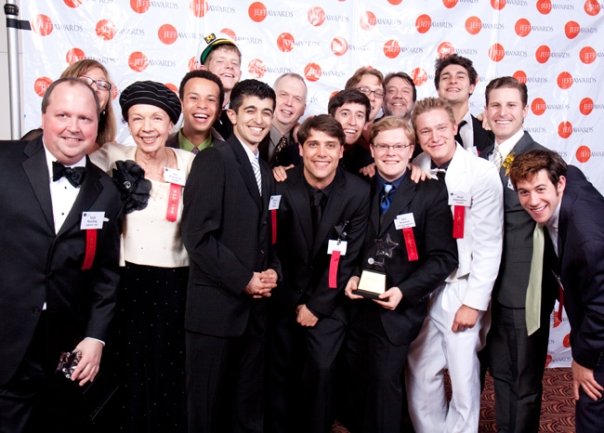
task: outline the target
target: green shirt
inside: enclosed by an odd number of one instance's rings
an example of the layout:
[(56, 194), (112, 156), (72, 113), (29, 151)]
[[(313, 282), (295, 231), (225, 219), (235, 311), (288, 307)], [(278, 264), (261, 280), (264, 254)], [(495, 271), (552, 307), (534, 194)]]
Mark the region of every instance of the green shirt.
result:
[(183, 134), (181, 129), (178, 134), (178, 140), (180, 148), (187, 151), (192, 152), (195, 147), (200, 151), (204, 150), (209, 147), (211, 147), (213, 142), (213, 138), (211, 134), (209, 135), (207, 139), (202, 142), (199, 146), (194, 146)]

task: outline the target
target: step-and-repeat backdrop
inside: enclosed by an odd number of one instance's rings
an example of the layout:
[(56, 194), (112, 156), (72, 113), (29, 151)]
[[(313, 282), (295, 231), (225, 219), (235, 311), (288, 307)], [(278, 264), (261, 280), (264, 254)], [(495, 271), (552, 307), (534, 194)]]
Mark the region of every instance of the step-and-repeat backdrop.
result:
[[(212, 32), (235, 40), (242, 52), (242, 78), (255, 78), (271, 83), (283, 72), (298, 72), (306, 78), (309, 89), (307, 115), (325, 112), (329, 95), (340, 88), (357, 67), (370, 65), (384, 72), (405, 71), (414, 77), (419, 98), (434, 95), (434, 60), (454, 52), (472, 59), (480, 75), (480, 82), (471, 100), (471, 111), (476, 114), (483, 110), (485, 85), (494, 77), (512, 75), (528, 84), (530, 111), (524, 125), (538, 142), (561, 153), (568, 162), (578, 165), (600, 190), (604, 190), (603, 100), (604, 4), (596, 0), (264, 0), (55, 0), (21, 2), (21, 18), (30, 21), (33, 30), (22, 32), (23, 50), (24, 130), (39, 127), (41, 97), (48, 86), (68, 64), (86, 57), (97, 59), (108, 68), (115, 86), (113, 97), (116, 113), (120, 113), (117, 101), (120, 91), (134, 81), (148, 79), (164, 82), (175, 90), (186, 72), (199, 67), (199, 55), (206, 45), (202, 37)], [(549, 366), (568, 366), (570, 359), (567, 323), (552, 323)], [(128, 130), (120, 122), (119, 141), (128, 140)]]

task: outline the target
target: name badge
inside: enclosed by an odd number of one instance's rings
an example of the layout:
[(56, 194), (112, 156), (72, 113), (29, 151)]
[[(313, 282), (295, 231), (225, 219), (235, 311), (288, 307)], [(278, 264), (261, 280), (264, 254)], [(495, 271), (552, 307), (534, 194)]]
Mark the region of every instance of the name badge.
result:
[(182, 170), (166, 167), (164, 169), (164, 179), (166, 182), (182, 186), (184, 186), (186, 182), (186, 173)]
[(471, 197), (469, 193), (463, 192), (450, 192), (449, 195), (449, 199), (448, 204), (451, 206), (458, 206), (471, 207)]
[(108, 221), (108, 219), (105, 219), (105, 212), (83, 212), (82, 215), (80, 230), (102, 229), (103, 223), (104, 221)]
[(347, 241), (329, 240), (328, 245), (327, 254), (331, 254), (335, 251), (339, 251), (341, 256), (345, 256), (346, 255), (347, 247)]
[(279, 195), (271, 195), (269, 201), (269, 205), (268, 209), (271, 210), (278, 210), (280, 206), (281, 197), (283, 196)]
[(396, 230), (401, 230), (407, 228), (411, 228), (416, 226), (413, 214), (412, 213), (408, 213), (406, 214), (401, 214), (397, 215), (394, 221), (395, 225)]

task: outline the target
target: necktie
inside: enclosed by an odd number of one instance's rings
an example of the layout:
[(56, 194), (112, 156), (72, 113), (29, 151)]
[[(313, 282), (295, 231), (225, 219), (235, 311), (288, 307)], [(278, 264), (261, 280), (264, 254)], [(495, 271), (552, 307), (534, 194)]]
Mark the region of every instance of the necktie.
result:
[(491, 156), (491, 160), (495, 165), (498, 169), (501, 168), (503, 162), (503, 158), (501, 153), (499, 149), (499, 145), (495, 144), (493, 152)]
[[(288, 142), (287, 136), (285, 135), (281, 137), (281, 138), (275, 147), (272, 158), (271, 157), (272, 161), (278, 162), (279, 157), (279, 153), (285, 148)], [(275, 164), (278, 165), (280, 164)]]
[(319, 226), (322, 216), (323, 205), (324, 201), (325, 195), (322, 190), (314, 190), (312, 196), (312, 201), (311, 210), (313, 221), (313, 231), (316, 232)]
[(380, 208), (381, 214), (384, 214), (389, 208), (391, 204), (392, 200), (392, 194), (394, 190), (394, 186), (390, 183), (385, 183), (384, 186), (380, 201)]
[(544, 243), (545, 245), (543, 226), (540, 224), (536, 224), (533, 234), (533, 250), (530, 269), (529, 279), (526, 296), (525, 309), (525, 314), (527, 329), (527, 334), (530, 336), (540, 328), (541, 305), (542, 277), (544, 250)]
[(75, 188), (79, 187), (83, 181), (86, 173), (85, 167), (66, 167), (62, 164), (54, 160), (52, 164), (53, 174), (53, 181), (57, 181), (64, 176)]
[(261, 196), (262, 194), (262, 186), (261, 173), (259, 165), (258, 156), (256, 155), (251, 159), (251, 163), (254, 174), (259, 192)]
[(460, 134), (461, 132), (462, 127), (468, 123), (464, 120), (463, 120), (459, 123), (458, 128), (455, 137), (456, 142), (457, 142), (463, 146), (464, 146), (464, 144)]

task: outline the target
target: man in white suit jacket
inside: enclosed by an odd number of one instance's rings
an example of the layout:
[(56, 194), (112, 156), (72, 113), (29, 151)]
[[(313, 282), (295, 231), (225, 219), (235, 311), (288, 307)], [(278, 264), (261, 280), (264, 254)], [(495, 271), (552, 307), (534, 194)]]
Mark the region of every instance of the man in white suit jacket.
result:
[[(457, 127), (451, 106), (443, 99), (427, 98), (418, 102), (413, 113), (413, 122), (419, 142), (424, 152), (414, 161), (422, 170), (444, 175), (454, 220), (453, 237), (457, 240), (459, 267), (447, 279), (442, 289), (433, 293), (429, 313), (417, 338), (411, 345), (408, 361), (407, 386), (410, 415), (417, 433), (432, 432), (455, 433), (478, 431), (480, 403), (480, 366), (477, 353), (483, 346), (489, 324), (488, 311), (493, 287), (498, 273), (502, 251), (503, 195), (501, 182), (496, 168), (493, 164), (470, 153), (454, 141)], [(445, 401), (444, 384), (444, 369), (448, 369), (452, 387), (451, 402)]]

